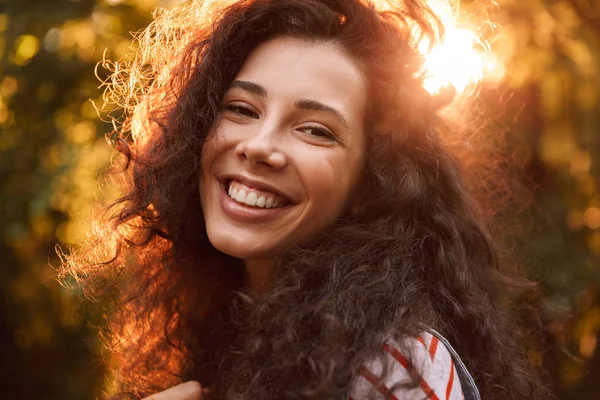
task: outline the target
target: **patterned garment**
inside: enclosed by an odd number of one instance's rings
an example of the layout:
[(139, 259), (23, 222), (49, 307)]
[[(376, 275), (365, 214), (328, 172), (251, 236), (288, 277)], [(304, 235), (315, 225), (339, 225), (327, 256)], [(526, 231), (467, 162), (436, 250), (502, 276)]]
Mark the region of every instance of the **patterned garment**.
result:
[[(425, 399), (438, 400), (460, 400), (464, 399), (459, 376), (453, 358), (448, 349), (440, 339), (428, 332), (424, 332), (420, 337), (406, 339), (404, 352), (411, 355), (403, 354), (396, 341), (389, 341), (383, 346), (392, 367), (390, 372), (384, 381), (384, 385), (378, 389), (377, 399), (384, 399), (394, 385), (400, 383), (408, 383), (407, 387), (395, 388), (389, 399), (394, 400), (421, 400)], [(350, 392), (349, 400), (362, 400), (368, 398), (368, 394), (376, 380), (376, 376), (382, 372), (382, 362), (374, 361), (364, 365), (360, 375), (355, 381)], [(417, 386), (409, 384), (414, 381), (413, 377), (417, 379)]]

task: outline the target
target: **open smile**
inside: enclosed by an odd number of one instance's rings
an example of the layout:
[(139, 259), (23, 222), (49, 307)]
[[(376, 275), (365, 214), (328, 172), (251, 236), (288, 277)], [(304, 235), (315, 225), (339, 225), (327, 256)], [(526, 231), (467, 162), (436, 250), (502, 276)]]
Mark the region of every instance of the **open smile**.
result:
[(270, 193), (252, 189), (248, 190), (247, 186), (235, 181), (228, 181), (226, 182), (219, 182), (219, 201), (222, 209), (226, 215), (232, 219), (242, 222), (264, 223), (274, 220), (293, 206), (290, 202), (283, 198)]
[(232, 179), (228, 181), (228, 188), (227, 192), (229, 196), (241, 204), (261, 208), (275, 208), (282, 207), (290, 203), (285, 197), (266, 190), (262, 190), (248, 186), (238, 180)]

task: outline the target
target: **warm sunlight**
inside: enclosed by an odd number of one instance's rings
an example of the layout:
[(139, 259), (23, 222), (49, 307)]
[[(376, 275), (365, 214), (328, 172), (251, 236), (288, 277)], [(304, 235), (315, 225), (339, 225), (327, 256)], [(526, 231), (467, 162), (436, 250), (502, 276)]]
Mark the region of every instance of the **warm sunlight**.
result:
[[(470, 94), (483, 79), (500, 80), (504, 73), (503, 67), (497, 58), (492, 54), (488, 45), (477, 29), (468, 28), (459, 22), (460, 8), (460, 0), (426, 0), (428, 4), (444, 26), (445, 34), (442, 42), (431, 46), (428, 40), (422, 38), (416, 46), (424, 58), (423, 68), (420, 73), (424, 80), (424, 87), (430, 94), (437, 94), (442, 88), (450, 86), (456, 90), (457, 96)], [(374, 1), (379, 9), (389, 9), (389, 0), (378, 0)], [(490, 21), (473, 21), (475, 25), (486, 24)], [(415, 37), (419, 37), (420, 31), (415, 27), (414, 31)]]
[(425, 56), (424, 73), (425, 77), (424, 84), (425, 89), (432, 94), (439, 92), (442, 88), (449, 85), (453, 86), (459, 95), (463, 93), (472, 85), (476, 85), (482, 80), (483, 66), (483, 55), (475, 49), (477, 38), (475, 34), (467, 30), (452, 28), (446, 32), (445, 40), (441, 44), (436, 46)]
[(432, 94), (439, 92), (442, 88), (450, 85), (455, 89), (458, 95), (462, 94), (478, 85), (483, 78), (484, 64), (489, 52), (489, 48), (479, 34), (462, 26), (458, 21), (459, 2), (450, 0), (430, 0), (428, 3), (445, 27), (445, 35), (442, 42), (430, 48), (426, 42), (419, 43), (419, 48), (425, 59), (423, 71), (425, 89)]

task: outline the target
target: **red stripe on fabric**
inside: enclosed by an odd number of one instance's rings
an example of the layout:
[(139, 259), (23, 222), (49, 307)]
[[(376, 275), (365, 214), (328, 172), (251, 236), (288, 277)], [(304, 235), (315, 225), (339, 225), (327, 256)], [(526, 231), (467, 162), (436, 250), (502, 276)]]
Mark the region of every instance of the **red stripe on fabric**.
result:
[(449, 379), (447, 384), (446, 393), (446, 400), (449, 400), (452, 391), (454, 376), (454, 364), (452, 360), (451, 361), (451, 366)]
[[(384, 344), (384, 350), (390, 354), (412, 375), (416, 370), (410, 361), (397, 349), (386, 344)], [(439, 400), (438, 396), (437, 396), (433, 390), (421, 375), (419, 385), (428, 397), (428, 399), (433, 400)]]
[[(377, 382), (377, 377), (369, 370), (363, 366), (360, 369), (360, 374), (370, 383), (375, 386)], [(390, 400), (399, 400), (394, 394), (390, 392), (389, 388), (384, 384), (381, 384), (377, 389), (384, 397), (388, 395)]]
[(416, 337), (417, 341), (419, 341), (426, 349), (427, 347), (427, 345), (425, 341), (422, 336), (418, 336)]
[(431, 342), (429, 350), (429, 353), (432, 361), (433, 361), (437, 351), (439, 340), (437, 337), (433, 336)]
[(413, 368), (412, 364), (407, 360), (403, 354), (401, 354), (399, 350), (394, 347), (387, 345), (389, 344), (384, 344), (384, 350), (390, 354), (406, 369), (410, 372)]

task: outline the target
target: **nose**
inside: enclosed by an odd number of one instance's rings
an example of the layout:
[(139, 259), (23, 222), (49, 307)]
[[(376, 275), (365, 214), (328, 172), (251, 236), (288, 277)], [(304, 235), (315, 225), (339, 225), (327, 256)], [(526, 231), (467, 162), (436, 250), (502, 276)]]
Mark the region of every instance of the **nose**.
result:
[(285, 155), (277, 144), (281, 140), (278, 136), (278, 128), (269, 128), (264, 125), (260, 131), (246, 138), (238, 143), (236, 147), (236, 154), (241, 157), (247, 159), (250, 164), (254, 166), (258, 166), (262, 165), (270, 168), (276, 170), (282, 169), (286, 164), (287, 160)]

